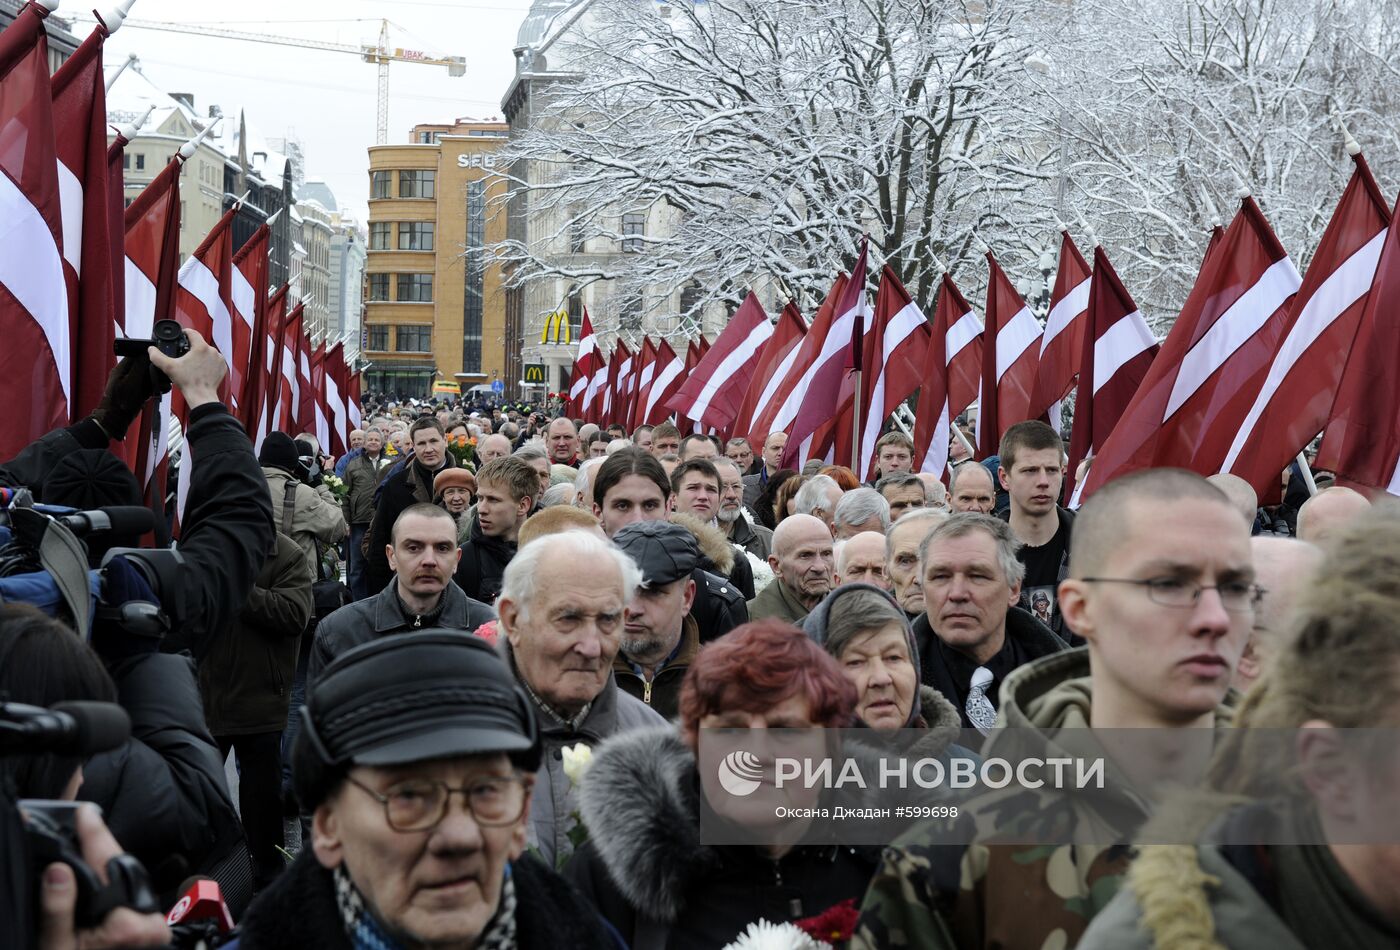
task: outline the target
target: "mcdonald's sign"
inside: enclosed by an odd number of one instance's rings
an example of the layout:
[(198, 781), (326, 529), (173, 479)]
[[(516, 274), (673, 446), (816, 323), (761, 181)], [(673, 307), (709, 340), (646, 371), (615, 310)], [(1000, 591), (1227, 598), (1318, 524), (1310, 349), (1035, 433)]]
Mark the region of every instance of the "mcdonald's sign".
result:
[(523, 369), (523, 382), (530, 384), (543, 384), (546, 380), (546, 368), (545, 364), (535, 363), (533, 364), (524, 364)]
[(572, 333), (568, 315), (565, 310), (559, 309), (546, 315), (544, 326), (541, 336), (541, 344), (572, 344)]

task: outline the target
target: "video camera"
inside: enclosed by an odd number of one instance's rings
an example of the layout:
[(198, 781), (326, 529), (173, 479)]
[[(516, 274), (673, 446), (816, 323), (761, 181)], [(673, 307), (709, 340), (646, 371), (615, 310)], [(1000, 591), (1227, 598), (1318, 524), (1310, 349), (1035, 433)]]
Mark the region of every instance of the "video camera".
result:
[[(125, 853), (112, 858), (105, 867), (106, 884), (83, 857), (76, 825), (78, 802), (23, 799), (14, 804), (0, 796), (0, 808), (9, 813), (17, 805), (27, 859), (26, 891), (39, 879), (47, 866), (58, 861), (72, 868), (78, 891), (74, 922), (80, 928), (97, 926), (111, 910), (127, 906), (143, 914), (158, 910), (157, 900), (145, 869), (137, 859)], [(119, 747), (130, 735), (130, 718), (119, 705), (97, 702), (58, 703), (52, 709), (0, 701), (0, 756), (56, 754), (83, 758)]]
[[(164, 319), (154, 322), (152, 339), (119, 338), (114, 341), (114, 354), (120, 358), (149, 359), (148, 348), (154, 347), (167, 356), (173, 358), (178, 358), (189, 352), (190, 344), (177, 321)], [(172, 387), (171, 380), (160, 370), (151, 365), (150, 370), (153, 387), (158, 394), (168, 393)]]
[(187, 607), (178, 574), (186, 563), (178, 550), (108, 547), (97, 569), (91, 569), (84, 537), (101, 532), (115, 538), (136, 538), (153, 528), (154, 512), (140, 506), (124, 506), (81, 511), (35, 504), (27, 489), (12, 490), (11, 505), (0, 510), (0, 601), (28, 602), (52, 616), (68, 615), (81, 636), (90, 637), (94, 619), (114, 624), (125, 632), (158, 640), (187, 620)]

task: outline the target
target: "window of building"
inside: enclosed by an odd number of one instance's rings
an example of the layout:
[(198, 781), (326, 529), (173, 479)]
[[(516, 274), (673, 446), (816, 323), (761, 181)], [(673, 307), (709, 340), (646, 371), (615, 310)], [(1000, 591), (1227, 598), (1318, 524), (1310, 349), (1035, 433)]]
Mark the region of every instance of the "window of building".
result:
[(401, 170), (399, 174), (399, 198), (435, 198), (435, 170)]
[(482, 344), (483, 340), (485, 215), (486, 190), (484, 181), (476, 180), (468, 183), (465, 253), (465, 284), (463, 322), (463, 373), (482, 373)]
[(418, 144), (435, 144), (440, 141), (441, 131), (420, 131), (418, 134)]
[(373, 273), (368, 275), (368, 301), (389, 301), (389, 274), (383, 273)]
[(398, 226), (398, 250), (409, 250), (430, 251), (434, 249), (434, 224), (422, 222), (400, 222)]
[(698, 283), (691, 281), (682, 288), (680, 295), (679, 310), (682, 315), (699, 316), (693, 312), (700, 302), (701, 292)]
[(396, 351), (405, 352), (431, 352), (431, 326), (397, 326), (396, 331)]
[(432, 293), (432, 274), (399, 274), (397, 281), (397, 300), (401, 302), (431, 302), (433, 298)]
[(571, 339), (576, 341), (581, 340), (583, 312), (582, 294), (576, 285), (570, 289), (566, 299), (566, 306), (571, 332)]
[(130, 170), (131, 164), (131, 155), (128, 153), (124, 153), (122, 161), (123, 169), (126, 170)]
[(391, 172), (386, 170), (384, 171), (373, 171), (371, 174), (371, 199), (387, 198), (391, 197), (390, 189), (391, 177)]
[(388, 351), (389, 326), (385, 325), (371, 325), (366, 326), (366, 334), (365, 349), (373, 351)]
[(569, 225), (569, 247), (570, 253), (581, 254), (586, 252), (587, 241), (585, 227), (585, 223), (582, 219), (582, 209), (576, 209), (574, 218)]
[(637, 212), (630, 212), (623, 215), (622, 230), (623, 237), (621, 250), (625, 253), (641, 253), (643, 243), (641, 239), (645, 232), (645, 214)]
[(390, 233), (392, 225), (388, 222), (372, 222), (369, 226), (369, 249), (376, 250), (389, 250)]
[(134, 155), (135, 167), (136, 170), (144, 170), (145, 166), (145, 155), (140, 153)]

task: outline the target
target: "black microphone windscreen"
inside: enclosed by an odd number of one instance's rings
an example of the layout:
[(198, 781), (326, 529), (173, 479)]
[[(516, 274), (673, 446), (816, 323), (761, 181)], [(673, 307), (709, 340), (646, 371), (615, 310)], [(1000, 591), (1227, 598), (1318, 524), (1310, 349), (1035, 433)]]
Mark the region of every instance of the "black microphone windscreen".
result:
[(144, 534), (154, 529), (154, 514), (151, 509), (140, 506), (113, 506), (100, 509), (107, 517), (111, 524), (110, 531), (119, 536), (131, 537)]
[(74, 701), (54, 704), (52, 711), (66, 714), (74, 719), (77, 727), (76, 734), (61, 748), (53, 751), (84, 757), (117, 748), (127, 741), (131, 733), (131, 722), (127, 713), (119, 704), (85, 701)]

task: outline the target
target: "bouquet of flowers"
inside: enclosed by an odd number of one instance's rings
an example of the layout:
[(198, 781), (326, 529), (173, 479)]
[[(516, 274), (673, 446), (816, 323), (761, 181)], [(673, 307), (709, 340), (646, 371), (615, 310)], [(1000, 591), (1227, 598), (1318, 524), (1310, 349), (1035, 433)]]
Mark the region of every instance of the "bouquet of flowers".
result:
[(474, 462), (477, 440), (472, 437), (458, 435), (448, 437), (447, 444), (448, 451), (452, 454), (458, 466), (464, 467), (474, 471)]
[(334, 496), (337, 502), (343, 505), (348, 495), (348, 488), (340, 477), (332, 473), (327, 473), (322, 476), (322, 481)]

